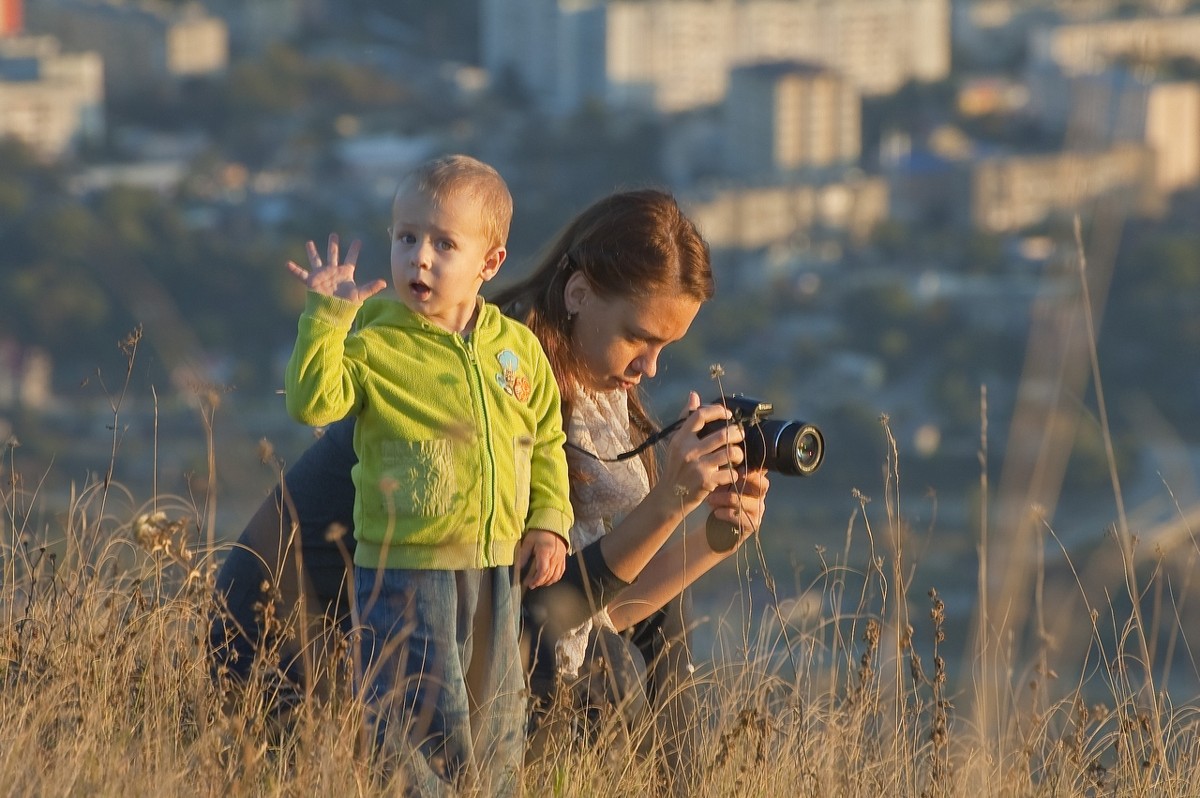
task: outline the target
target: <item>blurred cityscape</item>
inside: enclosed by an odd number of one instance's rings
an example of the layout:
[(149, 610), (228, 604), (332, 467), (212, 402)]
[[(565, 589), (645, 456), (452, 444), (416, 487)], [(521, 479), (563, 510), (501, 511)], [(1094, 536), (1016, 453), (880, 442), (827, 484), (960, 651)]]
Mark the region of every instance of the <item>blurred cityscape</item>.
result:
[[(510, 182), (517, 209), (503, 281), (518, 276), (561, 224), (595, 198), (616, 189), (656, 184), (673, 190), (712, 244), (719, 289), (650, 389), (661, 416), (674, 415), (689, 389), (751, 393), (773, 402), (778, 416), (810, 420), (826, 430), (827, 464), (810, 480), (776, 476), (762, 544), (789, 594), (814, 577), (814, 545), (841, 550), (849, 522), (869, 495), (868, 516), (896, 499), (923, 579), (973, 596), (981, 529), (990, 525), (998, 560), (1034, 556), (1038, 523), (1050, 524), (1071, 551), (1098, 549), (1116, 520), (1115, 471), (1144, 551), (1195, 550), (1200, 342), (1200, 4), (1173, 0), (464, 0), (203, 0), (0, 0), (0, 370), (0, 441), (9, 440), (0, 473), (55, 496), (109, 467), (137, 505), (166, 490), (219, 506), (216, 535), (231, 537), (278, 476), (260, 461), (260, 444), (283, 462), (297, 457), (310, 433), (289, 422), (277, 393), (302, 297), (281, 265), (332, 230), (364, 240), (362, 263), (385, 276), (388, 199), (404, 167), (437, 152), (467, 151), (493, 163)], [(715, 362), (725, 371), (718, 389), (708, 373)], [(899, 465), (887, 466), (892, 435)]]

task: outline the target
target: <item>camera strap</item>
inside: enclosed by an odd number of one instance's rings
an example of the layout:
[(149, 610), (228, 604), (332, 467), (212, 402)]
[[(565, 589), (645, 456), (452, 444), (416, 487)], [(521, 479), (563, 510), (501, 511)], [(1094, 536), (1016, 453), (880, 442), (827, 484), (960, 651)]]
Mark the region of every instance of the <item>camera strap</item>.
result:
[(620, 462), (637, 456), (675, 431), (687, 420), (685, 416), (649, 436), (639, 445), (633, 449), (622, 453), (612, 458), (604, 458), (588, 450), (569, 441), (565, 442), (565, 446), (576, 451), (601, 462)]

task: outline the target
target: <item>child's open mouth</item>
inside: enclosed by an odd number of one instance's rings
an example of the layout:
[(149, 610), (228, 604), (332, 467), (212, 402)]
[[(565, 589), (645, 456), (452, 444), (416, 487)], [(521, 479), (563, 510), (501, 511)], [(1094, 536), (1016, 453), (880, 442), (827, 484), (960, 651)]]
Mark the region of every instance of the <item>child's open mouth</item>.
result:
[(418, 281), (412, 281), (410, 284), (410, 290), (415, 299), (422, 302), (427, 301), (432, 293), (431, 288)]

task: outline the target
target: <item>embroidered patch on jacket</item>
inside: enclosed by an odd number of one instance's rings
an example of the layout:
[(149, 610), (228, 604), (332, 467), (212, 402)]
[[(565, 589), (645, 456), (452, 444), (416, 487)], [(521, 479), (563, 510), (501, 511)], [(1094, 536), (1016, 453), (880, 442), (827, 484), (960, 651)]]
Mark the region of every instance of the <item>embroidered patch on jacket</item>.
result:
[(528, 401), (532, 392), (530, 383), (526, 375), (519, 371), (520, 366), (518, 357), (510, 349), (506, 349), (497, 354), (497, 358), (501, 366), (501, 372), (495, 375), (498, 383), (504, 391), (523, 403)]

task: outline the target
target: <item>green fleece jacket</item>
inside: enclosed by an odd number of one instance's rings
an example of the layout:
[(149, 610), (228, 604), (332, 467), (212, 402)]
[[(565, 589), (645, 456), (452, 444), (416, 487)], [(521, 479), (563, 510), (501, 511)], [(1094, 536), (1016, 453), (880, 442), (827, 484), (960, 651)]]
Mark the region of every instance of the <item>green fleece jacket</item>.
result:
[[(355, 413), (354, 447), (360, 462), (354, 467), (356, 564), (366, 567), (463, 570), (513, 564), (518, 541), (527, 529), (546, 529), (567, 540), (572, 519), (559, 394), (548, 360), (532, 332), (480, 298), (475, 330), (466, 338), (436, 326), (395, 299), (376, 297), (361, 304), (309, 292), (299, 323), (297, 340), (286, 370), (286, 400), (289, 413), (302, 424), (323, 425)], [(348, 334), (358, 313), (358, 329)]]

